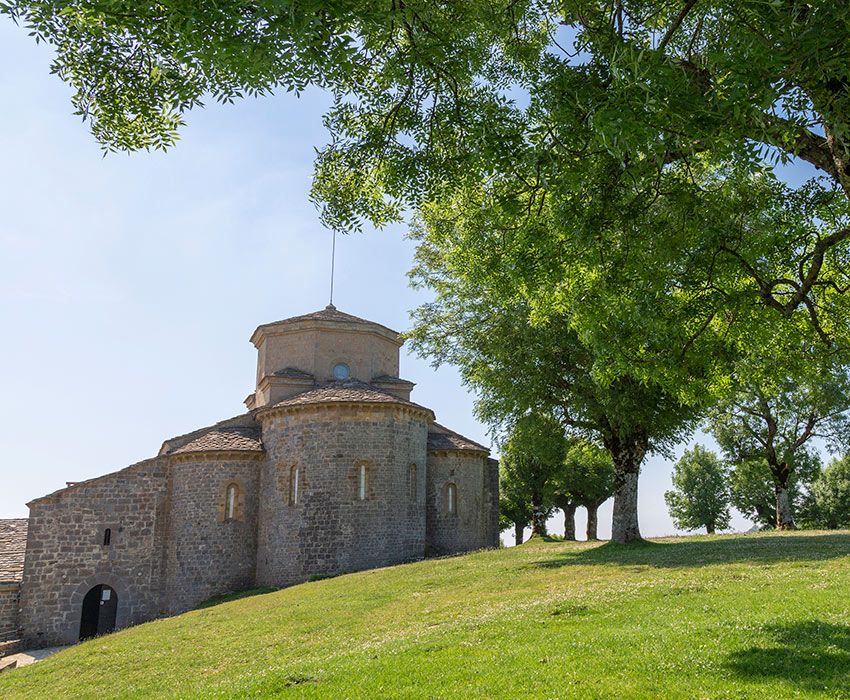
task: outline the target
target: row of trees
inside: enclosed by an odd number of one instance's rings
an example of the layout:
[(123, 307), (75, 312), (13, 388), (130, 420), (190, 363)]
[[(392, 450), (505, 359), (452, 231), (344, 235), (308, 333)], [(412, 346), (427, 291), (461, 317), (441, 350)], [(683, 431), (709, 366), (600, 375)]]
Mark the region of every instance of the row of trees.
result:
[(502, 530), (513, 527), (517, 545), (522, 542), (525, 528), (531, 524), (533, 535), (547, 535), (547, 520), (555, 509), (563, 510), (565, 520), (564, 539), (576, 540), (575, 513), (580, 506), (587, 510), (587, 540), (597, 540), (597, 513), (600, 506), (614, 494), (614, 467), (606, 450), (580, 439), (570, 438), (566, 435), (562, 424), (553, 416), (544, 414), (528, 414), (517, 421), (503, 446), (500, 476), (500, 523)]
[[(775, 509), (775, 482), (771, 468), (764, 460), (751, 460), (732, 465), (704, 447), (698, 445), (686, 451), (675, 467), (673, 475), (673, 489), (664, 493), (667, 505), (677, 527), (688, 530), (704, 528), (709, 534), (729, 526), (731, 505), (764, 528), (777, 527), (777, 513)], [(830, 529), (850, 527), (850, 454), (834, 460), (824, 469), (817, 454), (807, 454), (795, 470), (789, 486), (788, 505), (798, 516), (798, 522), (804, 527)]]
[[(638, 540), (637, 487), (641, 465), (650, 450), (666, 454), (715, 410), (768, 427), (749, 447), (747, 422), (734, 423), (745, 452), (762, 451), (772, 474), (779, 527), (793, 527), (791, 480), (797, 466), (780, 445), (807, 441), (834, 410), (820, 400), (820, 380), (841, 387), (850, 337), (850, 36), (844, 3), (747, 0), (672, 3), (665, 0), (572, 0), (563, 4), (528, 0), (285, 2), (54, 2), (5, 0), (0, 9), (55, 48), (54, 72), (73, 85), (75, 106), (106, 149), (164, 148), (174, 143), (184, 115), (207, 95), (226, 101), (279, 89), (327, 88), (336, 100), (325, 120), (331, 141), (317, 156), (314, 194), (326, 223), (342, 231), (384, 225), (414, 213), (418, 250), (413, 282), (432, 291), (435, 300), (416, 311), (414, 346), (435, 362), (454, 363), (479, 397), (478, 414), (494, 426), (510, 428), (527, 414), (552, 415), (571, 435), (604, 446), (614, 466), (613, 540)], [(781, 436), (777, 418), (788, 406), (780, 400), (798, 383), (812, 390), (814, 412), (791, 438)], [(781, 181), (776, 165), (794, 161), (809, 167), (810, 180), (794, 185)]]

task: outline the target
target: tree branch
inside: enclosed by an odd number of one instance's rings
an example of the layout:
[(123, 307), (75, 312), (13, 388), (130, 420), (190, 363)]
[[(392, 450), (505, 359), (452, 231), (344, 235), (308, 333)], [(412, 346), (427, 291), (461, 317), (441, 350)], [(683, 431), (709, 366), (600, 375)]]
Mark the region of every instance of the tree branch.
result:
[(657, 48), (658, 51), (663, 51), (687, 15), (697, 2), (697, 0), (686, 0), (685, 4), (674, 20), (661, 40)]

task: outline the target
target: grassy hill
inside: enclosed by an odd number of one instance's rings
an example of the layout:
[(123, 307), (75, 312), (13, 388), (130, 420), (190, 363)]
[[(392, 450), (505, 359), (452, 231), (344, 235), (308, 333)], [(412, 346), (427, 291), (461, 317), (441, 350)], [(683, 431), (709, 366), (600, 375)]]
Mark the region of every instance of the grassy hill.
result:
[(850, 533), (799, 533), (663, 539), (632, 547), (535, 541), (517, 548), (478, 553), (338, 577), (221, 604), (130, 629), (73, 647), (47, 660), (0, 676), (0, 698), (266, 698), (289, 697), (376, 698), (715, 698), (734, 699), (796, 697), (850, 698)]

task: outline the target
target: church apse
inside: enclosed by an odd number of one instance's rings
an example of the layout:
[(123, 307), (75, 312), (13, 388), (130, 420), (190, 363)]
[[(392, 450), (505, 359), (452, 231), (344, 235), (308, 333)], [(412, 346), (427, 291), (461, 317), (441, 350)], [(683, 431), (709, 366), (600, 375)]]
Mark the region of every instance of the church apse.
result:
[[(190, 609), (210, 596), (257, 586), (285, 586), (318, 577), (421, 559), (428, 553), (456, 553), (498, 545), (498, 466), (486, 448), (436, 423), (433, 411), (410, 400), (414, 383), (399, 377), (400, 334), (380, 324), (329, 308), (258, 327), (251, 339), (257, 350), (257, 383), (241, 415), (164, 441), (156, 457), (95, 479), (74, 484), (30, 503), (29, 529), (19, 575), (20, 613), (6, 624), (33, 646), (75, 642), (83, 632), (121, 627)], [(93, 615), (95, 590), (113, 597), (103, 623)]]

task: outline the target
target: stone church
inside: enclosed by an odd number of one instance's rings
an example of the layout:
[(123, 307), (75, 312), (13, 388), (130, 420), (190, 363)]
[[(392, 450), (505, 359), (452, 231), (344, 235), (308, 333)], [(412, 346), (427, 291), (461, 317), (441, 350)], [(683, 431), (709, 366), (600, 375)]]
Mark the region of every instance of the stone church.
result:
[(488, 449), (436, 423), (433, 411), (410, 400), (413, 383), (399, 377), (400, 334), (382, 325), (340, 312), (331, 305), (320, 311), (260, 326), (250, 339), (258, 351), (256, 390), (246, 398), (247, 413), (165, 441), (156, 456), (102, 477), (76, 483), (29, 503), (29, 519), (0, 521), (0, 650), (16, 641), (33, 646), (62, 644), (192, 608), (213, 595), (255, 587), (281, 587), (318, 577), (411, 561), (432, 555), (464, 552), (498, 545), (498, 466)]

